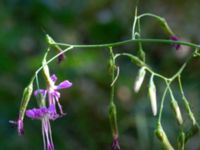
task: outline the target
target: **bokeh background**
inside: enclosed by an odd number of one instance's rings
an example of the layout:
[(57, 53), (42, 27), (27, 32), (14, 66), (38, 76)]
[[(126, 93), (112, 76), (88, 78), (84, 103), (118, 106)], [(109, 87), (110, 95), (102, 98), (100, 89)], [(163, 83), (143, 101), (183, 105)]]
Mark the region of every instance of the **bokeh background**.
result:
[[(136, 1), (131, 0), (38, 0), (1, 0), (0, 3), (0, 116), (0, 150), (11, 150), (15, 149), (26, 150), (38, 150), (43, 148), (41, 132), (40, 121), (25, 119), (25, 136), (19, 137), (15, 129), (7, 121), (17, 118), (21, 98), (23, 89), (26, 86), (35, 70), (40, 66), (42, 57), (47, 47), (45, 39), (46, 32), (59, 42), (82, 44), (108, 43), (127, 39), (131, 38), (131, 31)], [(64, 62), (59, 64), (55, 61), (50, 66), (52, 73), (56, 73), (60, 81), (67, 79), (73, 82), (73, 87), (67, 90), (62, 91), (62, 97), (61, 102), (65, 111), (68, 115), (52, 123), (53, 137), (56, 150), (104, 150), (109, 149), (112, 139), (108, 116), (108, 110), (110, 85), (110, 77), (108, 63), (109, 54), (108, 49), (75, 49), (67, 54)], [(141, 90), (138, 94), (133, 92), (133, 84), (139, 68), (134, 65), (126, 58), (122, 58), (117, 63), (121, 68), (121, 72), (117, 84), (115, 97), (118, 113), (118, 121), (120, 137), (120, 142), (122, 150), (145, 150), (149, 149), (156, 150), (162, 149), (160, 144), (153, 134), (156, 122), (156, 118), (152, 116), (149, 99), (147, 94), (149, 75), (147, 75)], [(199, 17), (200, 1), (196, 0), (185, 1), (181, 0), (155, 0), (147, 1), (141, 0), (139, 4), (139, 13), (149, 12), (154, 13), (166, 18), (175, 33), (183, 40), (199, 43), (200, 39), (200, 33), (199, 31), (200, 21)], [(157, 71), (167, 76), (173, 75), (193, 49), (185, 47), (178, 51), (174, 50), (171, 45), (155, 44), (144, 44), (148, 64)], [(184, 89), (197, 119), (199, 120), (200, 92), (199, 70), (200, 62), (200, 58), (195, 58), (189, 63), (182, 76)], [(172, 144), (176, 147), (178, 132), (178, 126), (169, 105), (169, 100), (166, 100), (163, 116), (163, 126), (167, 133)], [(142, 37), (151, 38), (170, 38), (160, 28), (158, 23), (153, 19), (147, 18), (141, 21), (142, 31)], [(188, 130), (191, 124), (184, 109), (177, 83), (174, 83), (172, 87), (179, 102), (184, 118), (184, 129)], [(200, 148), (199, 136), (195, 135), (186, 145), (186, 149), (191, 150), (196, 150)], [(116, 53), (118, 51), (125, 52), (136, 53), (137, 47), (133, 43), (113, 49)], [(164, 88), (162, 80), (155, 80), (158, 90), (158, 100), (160, 103), (160, 98)], [(33, 96), (28, 108), (36, 107), (35, 99)], [(52, 51), (52, 56), (57, 53)]]

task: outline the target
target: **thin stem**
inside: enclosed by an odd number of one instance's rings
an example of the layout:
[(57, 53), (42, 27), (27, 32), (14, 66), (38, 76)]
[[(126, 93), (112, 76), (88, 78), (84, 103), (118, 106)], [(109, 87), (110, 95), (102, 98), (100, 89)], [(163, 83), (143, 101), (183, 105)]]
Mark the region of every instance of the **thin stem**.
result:
[(111, 88), (111, 92), (110, 103), (114, 102), (114, 86), (113, 82), (115, 77), (115, 61), (113, 52), (112, 47), (108, 48), (110, 49), (111, 60), (110, 58), (111, 64), (110, 63), (111, 67), (110, 65), (111, 69), (111, 82), (112, 80), (111, 86), (112, 84)]
[(181, 79), (181, 78), (179, 74), (178, 79), (179, 87), (181, 92), (182, 98), (183, 101), (186, 108), (188, 114), (194, 126), (196, 123), (197, 123), (195, 118), (194, 115), (191, 110), (190, 105), (184, 93), (182, 86)]
[(143, 65), (147, 71), (148, 71), (155, 76), (160, 78), (164, 80), (168, 80), (166, 81), (170, 80), (166, 77), (155, 72), (146, 64), (141, 60), (139, 59), (135, 56), (131, 54), (127, 53), (120, 53), (116, 54), (114, 58), (115, 60), (119, 57), (122, 56), (126, 56), (132, 59), (134, 57), (138, 59), (136, 60), (140, 62), (139, 63)]
[(67, 48), (53, 57), (50, 59), (38, 69), (36, 70), (34, 78), (36, 78), (37, 74), (42, 70), (45, 65), (47, 65), (57, 58), (62, 54), (74, 48), (75, 47), (71, 46)]
[(119, 77), (120, 69), (121, 68), (117, 67), (117, 71), (116, 75), (111, 84), (111, 87), (114, 85), (118, 78)]
[(188, 42), (182, 41), (177, 41), (166, 39), (130, 39), (128, 40), (117, 42), (105, 44), (101, 44), (87, 45), (77, 45), (73, 44), (57, 43), (53, 43), (50, 45), (58, 45), (68, 47), (72, 46), (74, 48), (101, 48), (114, 47), (128, 44), (129, 43), (136, 43), (140, 42), (145, 43), (155, 43), (172, 44), (178, 44), (187, 46), (193, 48), (200, 48), (200, 45)]
[(134, 20), (132, 28), (132, 39), (135, 39), (135, 29), (137, 21), (137, 6), (135, 10)]
[(160, 125), (161, 124), (161, 120), (163, 109), (165, 99), (168, 89), (169, 89), (168, 84), (169, 83), (166, 83), (167, 85), (162, 96), (160, 107), (159, 113), (158, 120), (157, 124)]
[(150, 13), (145, 13), (140, 15), (139, 14), (138, 19), (145, 17), (153, 17), (159, 20), (162, 20), (163, 18), (157, 15)]

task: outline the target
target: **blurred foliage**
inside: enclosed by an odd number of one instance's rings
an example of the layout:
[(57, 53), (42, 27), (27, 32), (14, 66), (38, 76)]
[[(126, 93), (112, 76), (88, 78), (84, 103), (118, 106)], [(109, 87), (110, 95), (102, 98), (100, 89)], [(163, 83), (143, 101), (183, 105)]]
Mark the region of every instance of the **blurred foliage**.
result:
[[(62, 42), (82, 44), (107, 43), (131, 38), (131, 29), (134, 9), (137, 1), (127, 0), (122, 1), (118, 0), (48, 0), (1, 0), (0, 5), (0, 89), (0, 112), (1, 116), (0, 123), (0, 145), (2, 150), (7, 150), (18, 149), (22, 150), (33, 149), (42, 149), (43, 145), (42, 140), (40, 122), (25, 119), (25, 135), (19, 138), (16, 131), (8, 122), (10, 119), (17, 118), (18, 110), (23, 89), (36, 69), (40, 66), (42, 57), (47, 46), (45, 39), (46, 32), (53, 37), (56, 41)], [(75, 49), (67, 54), (65, 62), (58, 65), (56, 62), (50, 65), (52, 73), (56, 73), (61, 81), (68, 78), (74, 84), (73, 88), (62, 92), (62, 97), (61, 102), (68, 115), (52, 123), (53, 136), (54, 140), (55, 148), (59, 150), (97, 150), (108, 149), (112, 140), (110, 127), (108, 117), (108, 109), (110, 85), (110, 77), (108, 69), (108, 50), (102, 49)], [(138, 69), (125, 58), (123, 58), (118, 63), (121, 67), (121, 73), (117, 84), (116, 95), (115, 97), (118, 111), (118, 119), (120, 134), (120, 142), (122, 150), (147, 149), (161, 149), (161, 145), (153, 134), (155, 126), (156, 118), (152, 117), (149, 100), (147, 94), (148, 79), (146, 79), (141, 91), (138, 95), (133, 92), (132, 88)], [(140, 1), (139, 8), (139, 13), (151, 12), (166, 18), (174, 31), (181, 39), (198, 43), (200, 39), (199, 29), (200, 23), (199, 17), (200, 1), (193, 0), (189, 1), (175, 0), (167, 0), (163, 1), (159, 0), (145, 1)], [(147, 61), (155, 70), (168, 76), (172, 75), (180, 66), (184, 61), (191, 49), (183, 47), (181, 51), (176, 51), (172, 49), (170, 45), (149, 44), (145, 44), (144, 48), (147, 54)], [(199, 69), (200, 63), (200, 59), (196, 58), (191, 61), (183, 74), (183, 84), (186, 94), (191, 103), (194, 113), (198, 120), (200, 119), (199, 112), (200, 103), (199, 99), (200, 95), (199, 91), (200, 85), (199, 79), (200, 73)], [(176, 144), (176, 140), (178, 135), (178, 127), (166, 100), (164, 113), (163, 124), (173, 145)], [(168, 38), (159, 27), (155, 20), (147, 19), (141, 21), (143, 37), (162, 38)], [(199, 136), (194, 136), (186, 147), (191, 150), (195, 150), (200, 148), (199, 141)], [(130, 44), (126, 46), (115, 48), (114, 51), (127, 51), (135, 53), (137, 46)], [(185, 129), (188, 129), (190, 124), (186, 112), (182, 110), (184, 114)], [(178, 86), (174, 84), (175, 94), (181, 105), (181, 98), (178, 90)], [(156, 80), (160, 95), (163, 90), (163, 84)], [(35, 98), (33, 97), (29, 107), (36, 107)], [(52, 56), (56, 53), (52, 52)]]

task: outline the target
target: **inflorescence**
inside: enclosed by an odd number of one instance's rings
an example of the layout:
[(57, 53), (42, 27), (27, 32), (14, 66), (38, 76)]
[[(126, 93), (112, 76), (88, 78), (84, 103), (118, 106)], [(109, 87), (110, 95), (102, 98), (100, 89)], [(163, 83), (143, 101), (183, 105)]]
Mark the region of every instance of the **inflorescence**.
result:
[[(179, 39), (171, 29), (165, 19), (156, 15), (148, 13), (137, 15), (137, 10), (136, 8), (132, 31), (132, 37), (130, 40), (107, 44), (93, 45), (77, 45), (57, 43), (48, 35), (46, 35), (49, 46), (43, 58), (41, 67), (35, 72), (28, 85), (24, 90), (20, 107), (19, 115), (17, 121), (9, 121), (17, 125), (19, 135), (24, 134), (24, 126), (23, 122), (25, 114), (29, 118), (36, 120), (41, 120), (42, 126), (42, 131), (44, 147), (44, 150), (54, 150), (50, 121), (54, 121), (58, 118), (63, 117), (65, 114), (60, 103), (60, 99), (61, 95), (59, 90), (69, 88), (73, 85), (70, 81), (66, 80), (56, 85), (57, 78), (55, 74), (50, 75), (49, 66), (47, 65), (57, 58), (59, 63), (65, 59), (64, 53), (75, 48), (107, 48), (110, 52), (111, 83), (111, 93), (109, 107), (109, 117), (113, 138), (111, 146), (111, 150), (120, 150), (119, 135), (117, 121), (117, 108), (115, 104), (114, 97), (115, 93), (114, 88), (119, 75), (119, 68), (116, 64), (117, 59), (122, 56), (126, 56), (136, 65), (140, 67), (134, 86), (134, 91), (137, 93), (140, 89), (147, 73), (150, 73), (149, 86), (149, 95), (153, 116), (158, 116), (157, 125), (156, 124), (155, 134), (166, 149), (171, 150), (175, 149), (170, 142), (163, 128), (161, 121), (165, 98), (168, 92), (171, 98), (171, 102), (172, 110), (180, 128), (183, 126), (183, 120), (181, 110), (170, 86), (173, 81), (178, 80), (180, 90), (185, 108), (192, 123), (191, 131), (197, 131), (192, 133), (194, 134), (199, 131), (199, 126), (193, 114), (188, 101), (184, 93), (182, 86), (181, 75), (189, 60), (193, 57), (200, 56), (199, 45), (187, 42), (181, 41)], [(144, 42), (155, 43), (163, 43), (172, 44), (176, 50), (181, 50), (181, 45), (185, 45), (195, 49), (195, 50), (178, 71), (170, 78), (155, 72), (145, 63), (145, 52), (142, 46)], [(169, 39), (145, 39), (141, 38), (141, 33), (140, 20), (145, 17), (151, 17), (157, 19), (163, 29), (169, 35)], [(139, 44), (138, 56), (136, 56), (130, 53), (114, 53), (112, 48), (121, 45), (125, 45), (129, 43)], [(156, 85), (154, 81), (158, 78), (163, 80), (166, 86), (162, 96), (161, 103), (158, 110), (157, 101)], [(184, 149), (184, 145), (191, 136), (190, 131), (186, 132), (182, 131), (181, 137), (178, 144), (180, 149)], [(46, 83), (46, 89), (39, 89), (38, 73), (42, 70)], [(26, 109), (33, 93), (37, 100), (38, 108)], [(52, 47), (58, 49), (58, 54), (47, 61), (47, 57)], [(33, 85), (35, 82), (38, 88), (33, 92)], [(61, 47), (65, 47), (67, 49), (62, 49)]]

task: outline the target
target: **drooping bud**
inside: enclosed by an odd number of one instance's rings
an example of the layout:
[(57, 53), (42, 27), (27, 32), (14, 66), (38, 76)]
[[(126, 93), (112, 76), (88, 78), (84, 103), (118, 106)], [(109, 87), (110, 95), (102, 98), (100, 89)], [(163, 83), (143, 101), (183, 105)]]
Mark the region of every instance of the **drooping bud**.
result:
[(171, 106), (175, 115), (177, 120), (180, 126), (181, 125), (183, 124), (183, 121), (180, 109), (177, 102), (173, 97), (171, 101)]
[(161, 125), (158, 125), (157, 129), (155, 130), (155, 134), (157, 137), (162, 143), (165, 149), (170, 150), (174, 150), (174, 149), (170, 143), (166, 134)]
[(146, 72), (145, 69), (145, 67), (142, 67), (139, 71), (138, 76), (137, 74), (136, 80), (134, 86), (134, 91), (137, 92), (139, 91), (142, 84), (144, 80)]
[(24, 128), (23, 121), (26, 109), (31, 97), (33, 90), (33, 79), (32, 79), (28, 86), (24, 89), (22, 98), (20, 106), (19, 115), (18, 120), (16, 121), (8, 121), (11, 123), (17, 125), (18, 133), (19, 135), (23, 135), (24, 133)]
[(156, 87), (153, 80), (154, 75), (153, 74), (150, 78), (149, 85), (149, 94), (151, 105), (153, 115), (156, 116), (157, 114), (157, 104), (156, 91)]
[(180, 150), (184, 150), (185, 148), (185, 133), (183, 131), (179, 134), (178, 141), (178, 149)]

